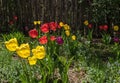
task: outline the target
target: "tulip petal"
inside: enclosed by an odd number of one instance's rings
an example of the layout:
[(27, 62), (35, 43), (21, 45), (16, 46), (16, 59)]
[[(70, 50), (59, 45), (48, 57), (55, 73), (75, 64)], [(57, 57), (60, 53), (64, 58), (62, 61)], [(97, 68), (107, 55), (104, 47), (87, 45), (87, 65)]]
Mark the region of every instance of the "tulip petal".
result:
[(10, 39), (10, 40), (5, 42), (5, 44), (6, 48), (10, 51), (16, 51), (17, 46), (18, 48), (18, 43), (16, 38), (12, 38), (14, 39)]
[(21, 46), (16, 49), (17, 54), (22, 58), (28, 58), (26, 57), (30, 56), (30, 48), (28, 43), (26, 44), (21, 44)]

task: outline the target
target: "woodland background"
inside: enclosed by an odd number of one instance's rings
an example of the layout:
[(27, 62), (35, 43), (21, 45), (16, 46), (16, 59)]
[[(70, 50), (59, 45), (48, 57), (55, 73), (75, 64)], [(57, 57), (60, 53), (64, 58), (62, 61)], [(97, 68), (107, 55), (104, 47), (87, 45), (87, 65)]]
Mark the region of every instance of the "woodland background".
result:
[[(93, 23), (94, 31), (95, 32), (94, 34), (96, 35), (98, 31), (99, 31), (97, 27), (102, 24), (106, 24), (110, 27), (111, 27), (115, 24), (119, 25), (120, 19), (120, 1), (118, 0), (0, 0), (0, 32), (8, 32), (10, 31), (9, 27), (9, 23), (12, 19), (15, 14), (18, 18), (18, 20), (16, 24), (17, 25), (16, 29), (20, 30), (25, 31), (25, 26), (28, 26), (30, 30), (32, 27), (33, 29), (33, 21), (38, 20), (42, 21), (43, 23), (46, 22), (55, 21), (59, 22), (62, 21), (65, 23), (69, 24), (74, 31), (81, 30), (81, 34), (83, 31), (83, 21), (85, 20), (89, 20), (89, 22)], [(111, 33), (112, 33), (110, 30), (108, 31)]]

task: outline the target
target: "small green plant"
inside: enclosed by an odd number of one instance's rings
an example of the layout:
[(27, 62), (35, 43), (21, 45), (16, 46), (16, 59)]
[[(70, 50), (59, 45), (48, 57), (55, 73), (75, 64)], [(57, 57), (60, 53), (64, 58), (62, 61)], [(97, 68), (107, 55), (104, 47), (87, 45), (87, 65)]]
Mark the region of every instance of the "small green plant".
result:
[(88, 30), (88, 34), (87, 37), (88, 41), (91, 41), (93, 37), (92, 38), (93, 33), (93, 30)]
[(59, 65), (60, 72), (62, 83), (68, 83), (68, 71), (72, 61), (74, 57), (73, 57), (68, 60), (64, 57), (62, 56), (61, 56), (57, 59), (60, 61), (60, 65), (59, 63), (60, 67)]
[(102, 42), (107, 45), (110, 44), (111, 40), (111, 38), (110, 34), (105, 33), (103, 34), (102, 35)]

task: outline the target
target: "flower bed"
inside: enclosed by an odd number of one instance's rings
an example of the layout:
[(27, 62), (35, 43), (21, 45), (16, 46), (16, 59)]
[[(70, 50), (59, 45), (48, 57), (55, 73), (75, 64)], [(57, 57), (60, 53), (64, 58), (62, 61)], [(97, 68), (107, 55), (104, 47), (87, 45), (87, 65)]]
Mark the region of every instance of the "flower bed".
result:
[[(102, 41), (96, 43), (96, 41), (93, 42), (92, 34), (92, 30), (89, 30), (89, 34), (85, 37), (80, 36), (80, 33), (73, 34), (71, 29), (69, 25), (62, 22), (58, 23), (56, 22), (52, 22), (40, 24), (40, 22), (35, 20), (34, 24), (34, 28), (29, 31), (28, 33), (30, 37), (26, 38), (23, 34), (18, 32), (14, 33), (10, 33), (9, 35), (2, 35), (3, 39), (6, 42), (2, 42), (1, 47), (0, 55), (1, 59), (0, 60), (1, 64), (0, 77), (2, 78), (0, 81), (3, 82), (7, 81), (8, 82), (13, 82), (42, 83), (68, 83), (73, 81), (73, 78), (77, 80), (77, 82), (91, 82), (89, 83), (98, 82), (102, 82), (100, 83), (109, 82), (114, 82), (110, 79), (114, 79), (114, 81), (120, 83), (119, 82), (119, 76), (120, 78), (119, 71), (119, 54), (120, 56), (119, 48), (120, 50), (119, 42), (115, 38), (115, 42), (111, 42), (111, 38), (109, 34), (104, 34), (103, 38), (99, 39)], [(78, 72), (78, 76), (77, 74), (76, 72)], [(89, 27), (91, 27), (90, 24)], [(108, 73), (109, 70), (109, 75)], [(70, 72), (75, 72), (73, 73)], [(118, 73), (116, 74), (113, 73)], [(76, 76), (74, 77), (71, 76)]]

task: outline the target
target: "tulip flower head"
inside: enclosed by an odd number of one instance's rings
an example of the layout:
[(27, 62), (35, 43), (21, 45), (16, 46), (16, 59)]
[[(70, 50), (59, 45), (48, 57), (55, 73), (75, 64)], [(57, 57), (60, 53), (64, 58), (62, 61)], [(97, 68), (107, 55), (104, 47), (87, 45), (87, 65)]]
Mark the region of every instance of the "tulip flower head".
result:
[(29, 64), (31, 65), (35, 65), (37, 62), (37, 58), (34, 56), (30, 57), (28, 57)]
[(63, 27), (64, 25), (63, 21), (62, 23), (61, 21), (59, 24), (60, 27)]
[(55, 31), (57, 30), (58, 24), (55, 22), (50, 22), (49, 24), (50, 30)]
[(16, 51), (17, 47), (18, 47), (18, 43), (16, 38), (14, 38), (10, 39), (10, 40), (5, 42), (5, 44), (6, 48), (10, 51)]
[(57, 37), (56, 40), (57, 44), (62, 45), (64, 42), (62, 37)]
[(89, 22), (88, 24), (88, 20), (85, 20), (84, 23), (84, 25), (88, 26)]
[(35, 29), (33, 29), (29, 31), (29, 36), (32, 38), (37, 38), (38, 34), (38, 31)]
[(70, 36), (70, 30), (66, 30), (65, 32), (66, 36)]
[(48, 23), (43, 24), (40, 28), (40, 30), (44, 33), (48, 33), (49, 32), (49, 28)]
[(52, 41), (56, 40), (56, 37), (54, 36), (50, 36), (50, 40)]
[(74, 35), (72, 35), (72, 40), (76, 40), (76, 36)]
[(108, 29), (108, 25), (104, 25), (103, 28), (104, 31), (107, 31)]
[(114, 37), (113, 40), (114, 42), (119, 43), (119, 38), (118, 37)]
[(88, 24), (88, 28), (92, 29), (91, 28), (93, 27), (92, 24)]
[(19, 46), (16, 50), (16, 53), (22, 58), (28, 58), (30, 55), (30, 48), (28, 43), (26, 44), (21, 44), (20, 47)]
[(118, 31), (119, 29), (119, 28), (116, 24), (113, 28), (114, 31)]
[(62, 27), (64, 27), (64, 30), (70, 30), (70, 26), (67, 24), (66, 24)]
[(42, 46), (38, 46), (34, 49), (32, 49), (33, 56), (37, 58), (38, 59), (43, 59), (45, 56), (46, 52), (44, 47)]
[(42, 44), (46, 44), (48, 41), (47, 36), (41, 36), (43, 37), (39, 38), (39, 43)]

